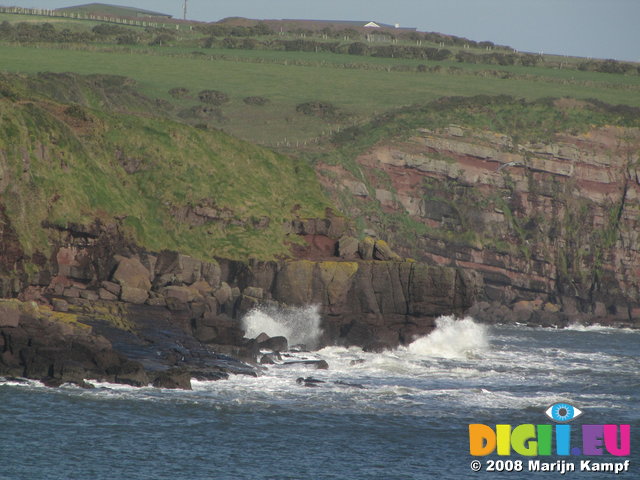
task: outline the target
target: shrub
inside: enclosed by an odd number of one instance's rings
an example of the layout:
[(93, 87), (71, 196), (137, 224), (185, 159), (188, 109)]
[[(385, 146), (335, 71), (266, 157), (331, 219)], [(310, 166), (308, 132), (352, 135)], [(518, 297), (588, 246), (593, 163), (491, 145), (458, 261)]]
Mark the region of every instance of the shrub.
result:
[(324, 118), (334, 118), (338, 116), (338, 109), (332, 104), (328, 102), (313, 101), (299, 104), (296, 107), (296, 111), (305, 115), (314, 116)]
[(198, 98), (201, 102), (206, 103), (212, 105), (219, 106), (229, 101), (229, 96), (225, 93), (220, 91), (214, 90), (203, 90), (198, 93)]
[(92, 32), (98, 35), (104, 36), (121, 35), (129, 34), (132, 32), (128, 29), (117, 25), (109, 24), (100, 24), (92, 27)]
[(120, 45), (134, 45), (138, 44), (139, 39), (138, 39), (137, 35), (129, 33), (127, 34), (118, 36), (116, 39), (117, 44)]
[(263, 106), (269, 103), (269, 99), (266, 98), (261, 96), (250, 96), (244, 98), (243, 101), (245, 104), (250, 105)]
[(348, 51), (349, 54), (354, 55), (367, 55), (368, 53), (368, 46), (365, 44), (361, 42), (356, 42), (349, 44)]

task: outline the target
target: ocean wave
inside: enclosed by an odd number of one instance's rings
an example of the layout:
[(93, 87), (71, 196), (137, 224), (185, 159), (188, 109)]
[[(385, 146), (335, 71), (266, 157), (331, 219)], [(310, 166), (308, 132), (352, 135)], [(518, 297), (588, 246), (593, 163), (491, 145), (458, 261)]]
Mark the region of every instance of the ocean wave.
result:
[(441, 316), (436, 321), (436, 329), (428, 335), (417, 339), (407, 347), (407, 351), (414, 355), (454, 359), (459, 358), (469, 358), (475, 356), (481, 352), (486, 351), (489, 347), (488, 326), (476, 323), (470, 316), (459, 320), (452, 316)]

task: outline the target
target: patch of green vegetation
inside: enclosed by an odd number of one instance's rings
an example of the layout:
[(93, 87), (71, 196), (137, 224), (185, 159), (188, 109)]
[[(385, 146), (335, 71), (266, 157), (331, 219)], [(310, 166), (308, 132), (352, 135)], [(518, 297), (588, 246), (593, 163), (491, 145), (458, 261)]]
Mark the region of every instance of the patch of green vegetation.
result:
[[(285, 225), (296, 214), (305, 217), (322, 217), (328, 204), (309, 164), (246, 143), (215, 130), (200, 130), (163, 118), (126, 114), (117, 114), (85, 107), (80, 111), (55, 103), (35, 100), (15, 101), (0, 99), (0, 143), (5, 151), (4, 160), (9, 177), (3, 195), (8, 214), (26, 252), (48, 251), (47, 237), (40, 224), (45, 221), (62, 227), (72, 222), (90, 224), (97, 218), (112, 222), (119, 217), (124, 228), (139, 244), (152, 250), (177, 249), (200, 258), (210, 258), (215, 255), (246, 259), (250, 255), (265, 259), (287, 254)], [(4, 77), (8, 83), (17, 79)]]

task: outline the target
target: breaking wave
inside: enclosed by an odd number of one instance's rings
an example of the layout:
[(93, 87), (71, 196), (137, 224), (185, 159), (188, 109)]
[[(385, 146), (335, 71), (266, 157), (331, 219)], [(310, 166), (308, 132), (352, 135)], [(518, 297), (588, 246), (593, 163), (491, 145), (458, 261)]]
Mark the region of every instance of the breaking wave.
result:
[(407, 347), (408, 352), (416, 355), (446, 358), (467, 358), (486, 350), (489, 346), (487, 326), (476, 323), (470, 316), (459, 320), (452, 316), (441, 316), (436, 321), (436, 329), (428, 335), (417, 339)]
[(271, 337), (280, 336), (286, 337), (290, 345), (304, 345), (308, 348), (313, 349), (317, 348), (322, 332), (320, 325), (321, 319), (317, 306), (281, 308), (263, 307), (252, 310), (242, 319), (242, 324), (246, 337), (254, 338), (264, 332)]

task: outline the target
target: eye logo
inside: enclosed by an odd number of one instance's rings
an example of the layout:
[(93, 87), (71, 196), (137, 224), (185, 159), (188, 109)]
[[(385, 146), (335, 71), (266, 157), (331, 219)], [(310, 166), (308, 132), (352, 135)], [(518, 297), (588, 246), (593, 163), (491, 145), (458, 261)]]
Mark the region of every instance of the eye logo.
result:
[(545, 413), (549, 418), (555, 422), (560, 423), (567, 423), (579, 417), (583, 412), (579, 409), (567, 403), (557, 403), (548, 407)]

